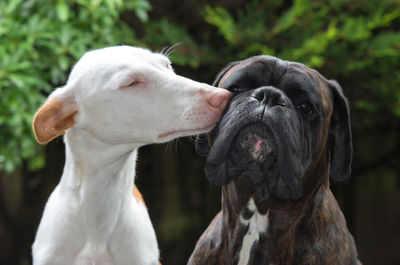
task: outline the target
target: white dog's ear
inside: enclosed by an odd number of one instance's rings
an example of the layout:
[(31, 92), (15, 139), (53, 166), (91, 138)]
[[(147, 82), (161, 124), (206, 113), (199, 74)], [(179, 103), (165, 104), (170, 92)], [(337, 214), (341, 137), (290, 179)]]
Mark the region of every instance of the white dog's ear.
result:
[(74, 123), (74, 117), (77, 113), (77, 106), (75, 101), (73, 97), (61, 98), (51, 95), (43, 105), (39, 108), (34, 117), (32, 125), (33, 131), (36, 139), (39, 143), (43, 144), (48, 142), (60, 135), (64, 134), (65, 130), (71, 127)]

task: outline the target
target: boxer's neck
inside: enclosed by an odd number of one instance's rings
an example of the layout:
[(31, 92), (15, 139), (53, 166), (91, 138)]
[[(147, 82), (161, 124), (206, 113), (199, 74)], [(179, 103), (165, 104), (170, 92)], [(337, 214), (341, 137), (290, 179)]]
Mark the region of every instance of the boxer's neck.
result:
[[(248, 257), (243, 258), (243, 250), (246, 244), (253, 244), (247, 247), (250, 251), (259, 251), (261, 255), (255, 255), (263, 258), (262, 262), (266, 261), (273, 262), (276, 257), (284, 257), (289, 260), (282, 263), (287, 264), (294, 255), (293, 251), (296, 243), (295, 238), (299, 238), (298, 232), (294, 235), (294, 230), (299, 231), (304, 231), (304, 237), (312, 237), (314, 240), (321, 236), (327, 224), (323, 222), (326, 218), (319, 218), (315, 216), (324, 216), (329, 208), (339, 209), (337, 205), (326, 205), (332, 200), (326, 201), (325, 198), (334, 198), (329, 188), (329, 174), (327, 170), (323, 171), (321, 177), (321, 168), (325, 168), (322, 162), (321, 165), (317, 165), (314, 171), (309, 173), (304, 184), (304, 196), (300, 199), (296, 201), (287, 201), (279, 200), (271, 196), (261, 202), (258, 192), (259, 187), (256, 187), (248, 178), (240, 177), (233, 182), (227, 185), (222, 188), (222, 209), (224, 233), (228, 243), (225, 247), (229, 248), (229, 253), (238, 253), (236, 264), (238, 264)], [(306, 229), (295, 229), (299, 227), (306, 227)], [(313, 220), (313, 223), (307, 222), (305, 220)], [(263, 247), (257, 248), (254, 243)], [(266, 252), (265, 255), (261, 252)], [(250, 237), (253, 241), (249, 240)]]

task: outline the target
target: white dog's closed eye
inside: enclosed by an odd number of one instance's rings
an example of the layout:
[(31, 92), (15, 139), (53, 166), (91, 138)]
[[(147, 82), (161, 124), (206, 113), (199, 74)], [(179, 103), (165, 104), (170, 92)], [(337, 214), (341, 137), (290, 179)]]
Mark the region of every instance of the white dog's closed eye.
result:
[(121, 46), (91, 51), (84, 55), (74, 67), (65, 86), (54, 91), (36, 113), (33, 122), (33, 130), (38, 143), (45, 143), (65, 133), (66, 159), (64, 170), (60, 181), (47, 202), (33, 246), (33, 264), (69, 265), (74, 264), (119, 264), (154, 265), (158, 263), (159, 255), (155, 233), (146, 209), (139, 192), (134, 185), (135, 167), (138, 148), (146, 144), (168, 141), (180, 136), (187, 136), (205, 132), (211, 129), (218, 120), (231, 95), (228, 91), (197, 82), (175, 74), (168, 59), (164, 56), (140, 48)]
[(139, 85), (140, 83), (144, 83), (138, 80), (135, 80), (131, 82), (127, 85), (127, 87), (131, 87)]
[(145, 83), (144, 78), (140, 77), (137, 75), (131, 75), (133, 76), (129, 76), (125, 81), (123, 81), (121, 86), (120, 87), (121, 89), (134, 88), (139, 86), (143, 86)]

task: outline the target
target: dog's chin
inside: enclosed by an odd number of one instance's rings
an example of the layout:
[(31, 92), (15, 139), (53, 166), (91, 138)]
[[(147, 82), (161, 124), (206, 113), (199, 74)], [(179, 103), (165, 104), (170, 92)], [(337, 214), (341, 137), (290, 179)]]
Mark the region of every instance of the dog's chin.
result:
[[(224, 142), (230, 146), (226, 149), (220, 149), (213, 145), (208, 156), (205, 169), (207, 177), (216, 185), (226, 185), (240, 177), (248, 178), (256, 189), (258, 200), (265, 200), (271, 195), (281, 200), (298, 199), (301, 195), (301, 190), (295, 185), (291, 186), (285, 177), (280, 173), (285, 171), (279, 166), (278, 157), (277, 142), (273, 133), (265, 123), (260, 122), (243, 125), (233, 136), (224, 136), (228, 139)], [(295, 181), (294, 175), (287, 176)]]
[(236, 135), (231, 145), (231, 150), (229, 151), (227, 159), (228, 163), (228, 174), (231, 176), (236, 176), (240, 175), (248, 177), (255, 184), (260, 184), (265, 182), (265, 177), (271, 174), (273, 172), (272, 168), (276, 166), (275, 143), (274, 139), (267, 126), (262, 123), (255, 123), (243, 127)]
[[(259, 122), (244, 125), (237, 131), (233, 137), (226, 137), (232, 139), (232, 142), (228, 143), (229, 147), (229, 151), (220, 150), (218, 155), (218, 150), (212, 149), (213, 155), (207, 160), (206, 169), (207, 175), (211, 181), (218, 185), (223, 185), (230, 182), (239, 176), (244, 176), (249, 178), (254, 184), (258, 185), (265, 182), (265, 178), (276, 172), (277, 163), (276, 154), (276, 144), (272, 134), (267, 126), (263, 122)], [(219, 161), (214, 161), (213, 157), (217, 157)]]
[(247, 161), (251, 161), (259, 163), (263, 163), (269, 155), (273, 154), (275, 148), (275, 144), (273, 138), (269, 132), (269, 130), (264, 124), (260, 123), (255, 123), (243, 127), (236, 135), (231, 146), (230, 153), (236, 153), (238, 154)]
[[(278, 151), (278, 145), (282, 143), (279, 132), (270, 130), (266, 123), (261, 121), (240, 126), (234, 133), (232, 130), (220, 130), (214, 141), (206, 161), (205, 172), (210, 181), (217, 185), (224, 185), (233, 181), (239, 176), (247, 178), (255, 185), (257, 191), (261, 189), (260, 199), (266, 199), (270, 194), (279, 199), (284, 200), (298, 200), (302, 195), (302, 190), (300, 178), (304, 173), (301, 165), (294, 164), (290, 152), (282, 153), (286, 150), (284, 145), (279, 146), (282, 150)], [(230, 134), (223, 133), (229, 131)]]

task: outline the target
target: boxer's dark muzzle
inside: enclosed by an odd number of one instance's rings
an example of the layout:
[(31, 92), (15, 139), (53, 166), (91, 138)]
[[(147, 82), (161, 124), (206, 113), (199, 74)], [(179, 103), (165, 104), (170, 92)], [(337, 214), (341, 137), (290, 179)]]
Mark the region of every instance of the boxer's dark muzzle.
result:
[(255, 184), (262, 184), (266, 181), (265, 176), (269, 176), (270, 180), (277, 177), (277, 153), (276, 143), (273, 135), (265, 124), (261, 123), (252, 123), (239, 130), (238, 133), (234, 139), (227, 157), (228, 171), (228, 176), (237, 176), (242, 175), (248, 177)]
[(256, 185), (279, 199), (299, 199), (302, 195), (306, 175), (322, 161), (328, 159), (331, 164), (331, 180), (338, 182), (346, 181), (349, 177), (352, 151), (350, 125), (347, 102), (336, 82), (327, 80), (315, 71), (297, 63), (286, 62), (270, 56), (257, 56), (244, 61), (234, 63), (222, 70), (214, 84), (227, 89), (234, 94), (220, 121), (208, 136), (199, 136), (196, 143), (196, 149), (200, 155), (208, 155), (205, 168), (206, 175), (214, 184), (221, 185), (229, 183), (239, 176), (247, 177)]
[(230, 104), (213, 133), (214, 142), (207, 159), (205, 170), (209, 179), (217, 185), (223, 185), (228, 183), (238, 176), (248, 177), (256, 185), (266, 184), (269, 192), (283, 199), (298, 199), (302, 194), (300, 178), (304, 173), (304, 168), (310, 163), (303, 154), (307, 154), (307, 148), (299, 145), (303, 131), (299, 130), (300, 124), (295, 108), (289, 99), (279, 90), (269, 85), (245, 92), (233, 97)]

